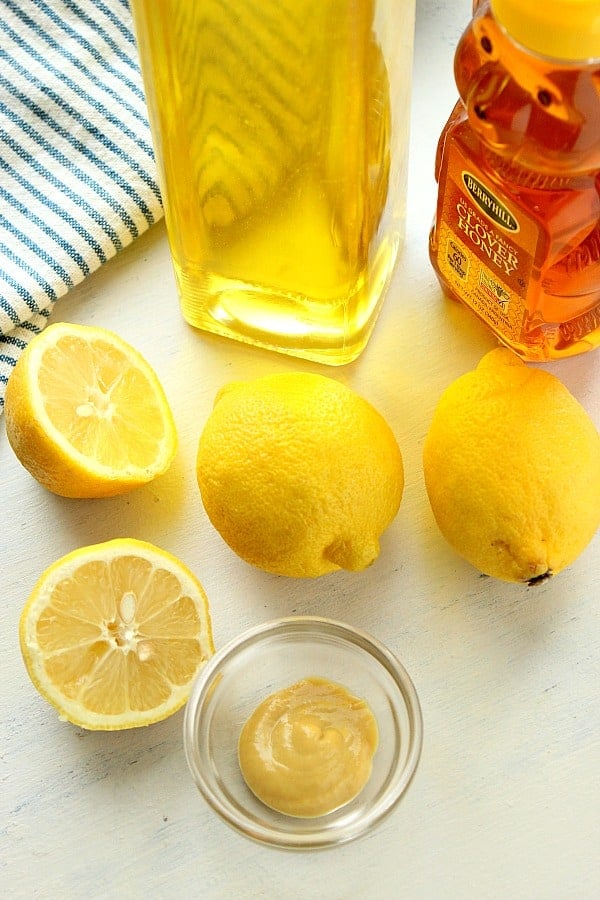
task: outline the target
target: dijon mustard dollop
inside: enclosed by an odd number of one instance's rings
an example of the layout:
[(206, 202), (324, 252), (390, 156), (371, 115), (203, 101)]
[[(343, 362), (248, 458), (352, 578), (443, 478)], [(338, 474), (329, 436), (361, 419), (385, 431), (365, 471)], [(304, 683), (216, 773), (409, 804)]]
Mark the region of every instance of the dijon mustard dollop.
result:
[(378, 730), (375, 718), (367, 703), (349, 693), (343, 686), (321, 678), (311, 677), (302, 680), (266, 698), (254, 711), (243, 727), (239, 738), (238, 755), (242, 774), (250, 790), (266, 805), (287, 815), (308, 818), (327, 814), (352, 800), (363, 788), (371, 775), (372, 761), (378, 742)]

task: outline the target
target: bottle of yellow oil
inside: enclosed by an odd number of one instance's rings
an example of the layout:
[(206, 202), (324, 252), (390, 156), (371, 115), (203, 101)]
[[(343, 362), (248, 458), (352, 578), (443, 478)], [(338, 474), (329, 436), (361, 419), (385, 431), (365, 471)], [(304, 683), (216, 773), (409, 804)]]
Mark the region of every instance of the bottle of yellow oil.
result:
[(414, 0), (152, 0), (133, 0), (132, 7), (159, 172), (168, 234), (183, 315), (191, 326), (286, 353), (340, 365), (357, 357), (368, 340), (387, 287), (404, 234), (409, 105), (414, 22)]
[(473, 310), (503, 341), (525, 359), (540, 360), (562, 358), (600, 346), (600, 0), (485, 0), (475, 4), (475, 14), (455, 50), (455, 75), (460, 98), (439, 140), (435, 171), (439, 186), (436, 218), (430, 240), (430, 258), (447, 293)]

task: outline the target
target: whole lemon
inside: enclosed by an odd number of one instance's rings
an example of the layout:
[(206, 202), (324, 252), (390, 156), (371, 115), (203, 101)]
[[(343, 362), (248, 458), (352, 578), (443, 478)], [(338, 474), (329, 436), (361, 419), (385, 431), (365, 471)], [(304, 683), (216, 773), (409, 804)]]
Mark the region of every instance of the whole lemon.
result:
[(559, 380), (549, 372), (527, 366), (508, 349), (498, 348), (485, 355), (476, 370), (460, 377), (445, 390), (437, 406), (425, 441), (423, 459), (426, 487), (433, 512), (441, 532), (454, 549), (482, 572), (507, 581), (532, 583), (557, 573), (573, 562), (591, 540), (600, 524), (600, 434), (584, 409)]
[(363, 570), (379, 556), (379, 538), (398, 512), (404, 484), (401, 453), (391, 428), (370, 403), (336, 380), (313, 373), (272, 374), (247, 382), (232, 382), (220, 391), (200, 438), (197, 459), (197, 474), (202, 500), (209, 519), (233, 551), (246, 561), (270, 573), (298, 577), (315, 577), (340, 569)]

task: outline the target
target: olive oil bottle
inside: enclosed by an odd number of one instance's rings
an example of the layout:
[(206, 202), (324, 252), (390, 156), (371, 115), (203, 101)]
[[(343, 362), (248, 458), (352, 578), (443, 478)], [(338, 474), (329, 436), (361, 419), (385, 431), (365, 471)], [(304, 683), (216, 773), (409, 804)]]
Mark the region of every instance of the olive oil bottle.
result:
[(254, 344), (332, 364), (342, 364), (356, 357), (366, 345), (384, 296), (404, 234), (409, 105), (415, 0), (228, 0), (133, 0), (132, 4), (171, 249), (183, 315), (192, 326)]

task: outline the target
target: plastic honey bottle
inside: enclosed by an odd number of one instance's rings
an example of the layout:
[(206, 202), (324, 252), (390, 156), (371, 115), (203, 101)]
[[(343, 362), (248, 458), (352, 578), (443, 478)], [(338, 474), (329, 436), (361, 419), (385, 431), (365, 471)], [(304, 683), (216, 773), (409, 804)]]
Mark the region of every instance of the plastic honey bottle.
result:
[(455, 56), (455, 77), (460, 97), (440, 137), (436, 161), (436, 177), (439, 187), (436, 215), (430, 238), (430, 257), (445, 291), (475, 312), (502, 340), (526, 360), (556, 359), (590, 350), (600, 345), (600, 0), (486, 0), (477, 4), (473, 18), (459, 42)]

